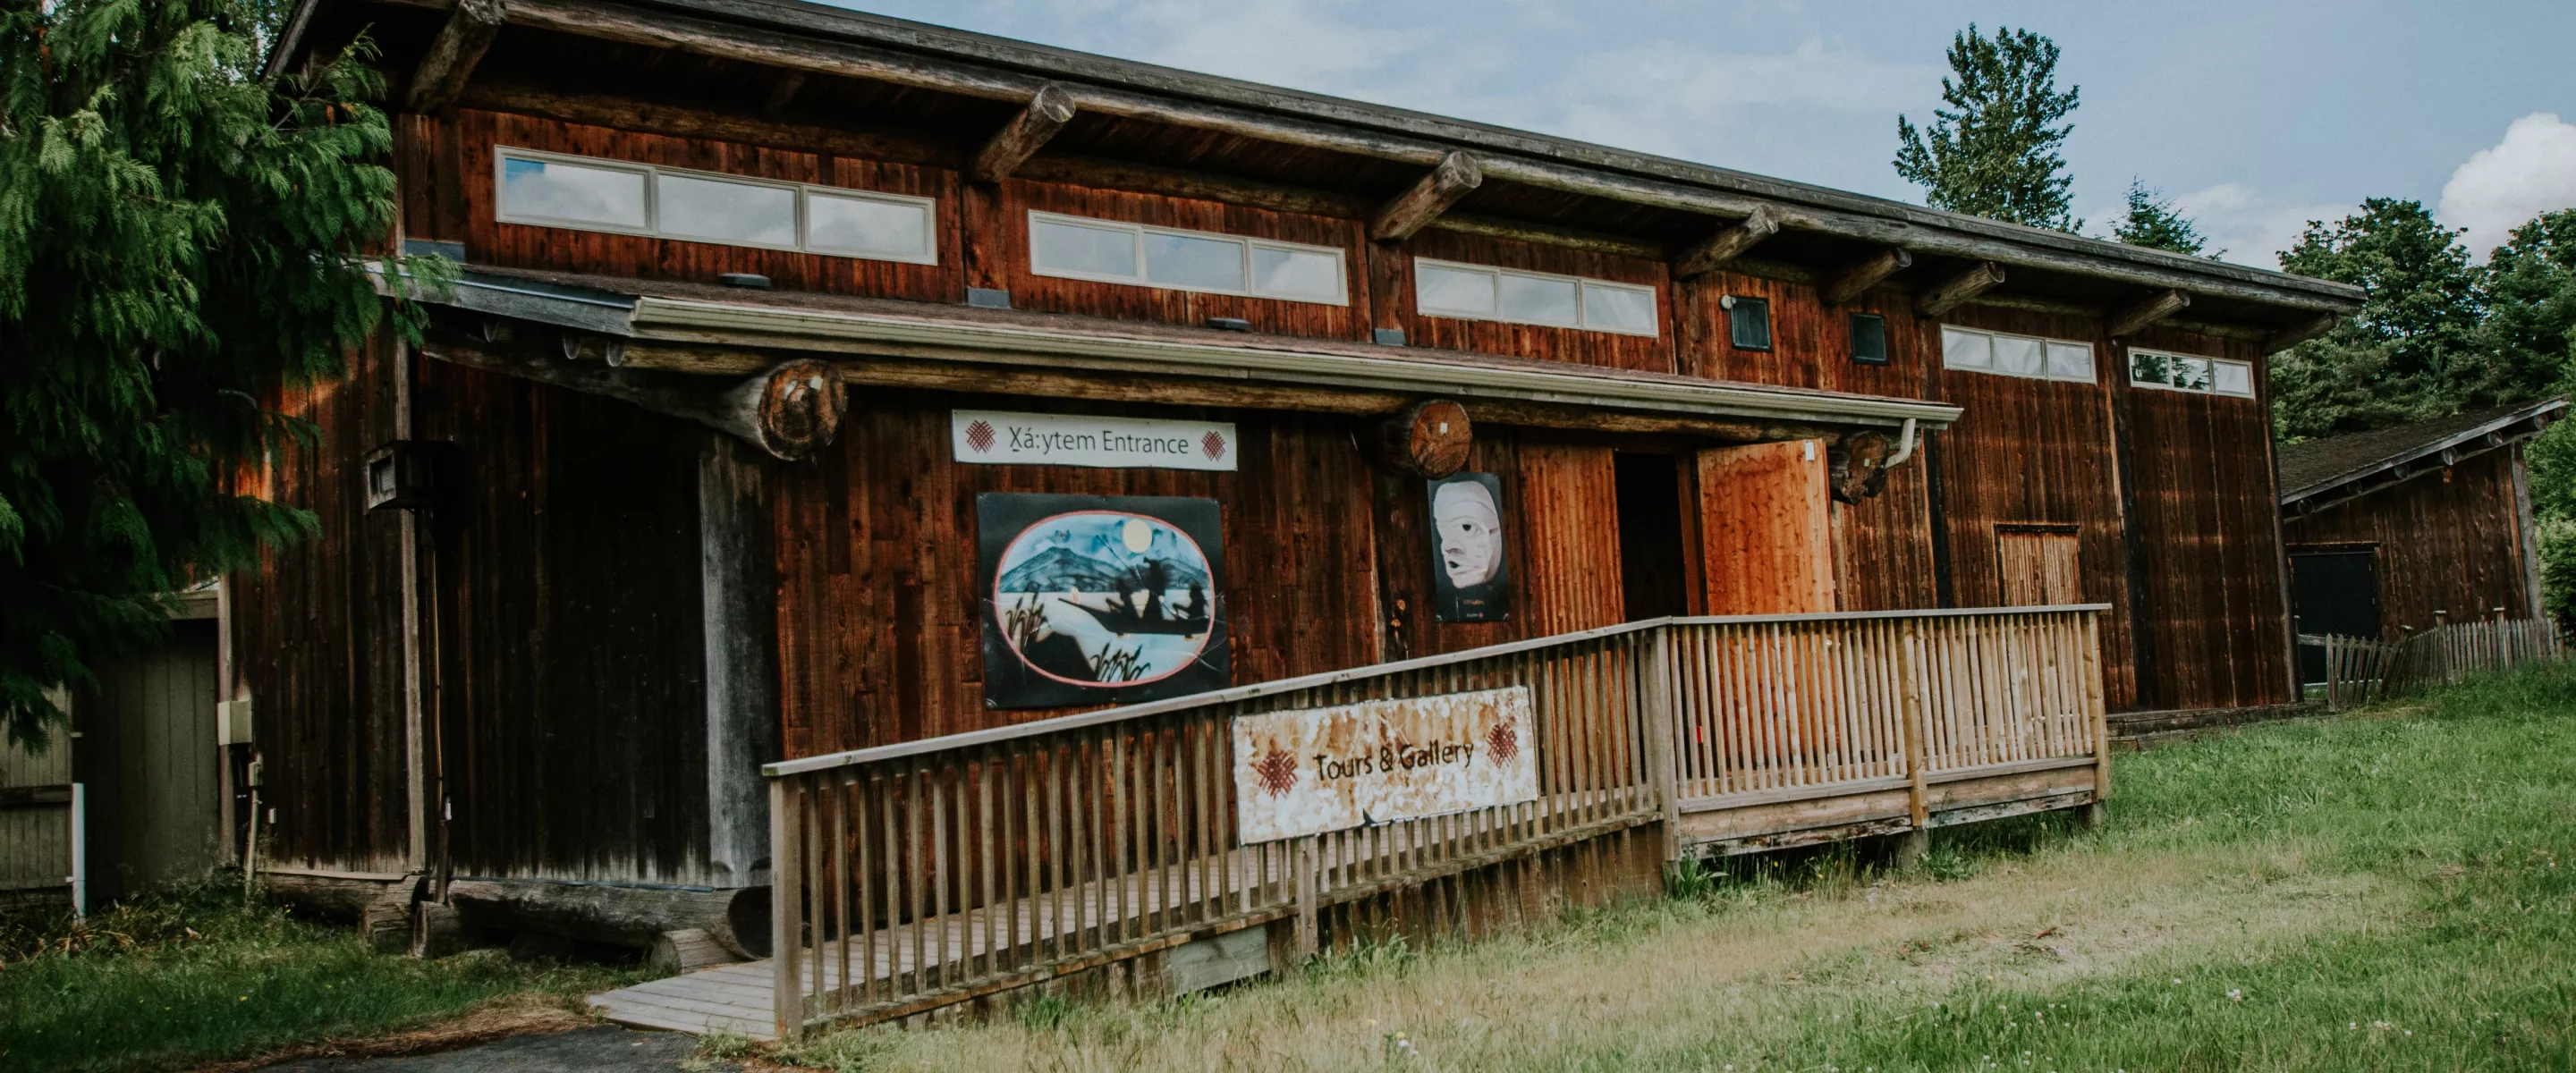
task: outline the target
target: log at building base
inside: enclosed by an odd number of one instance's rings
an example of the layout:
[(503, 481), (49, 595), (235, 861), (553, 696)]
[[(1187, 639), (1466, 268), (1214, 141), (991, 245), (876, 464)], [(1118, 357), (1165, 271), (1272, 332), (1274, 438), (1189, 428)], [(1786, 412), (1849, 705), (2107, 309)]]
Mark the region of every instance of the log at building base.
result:
[(477, 929), (540, 932), (579, 940), (651, 950), (671, 932), (697, 931), (738, 960), (765, 956), (769, 945), (769, 888), (692, 889), (531, 880), (461, 879), (449, 884), (448, 898), (465, 923)]

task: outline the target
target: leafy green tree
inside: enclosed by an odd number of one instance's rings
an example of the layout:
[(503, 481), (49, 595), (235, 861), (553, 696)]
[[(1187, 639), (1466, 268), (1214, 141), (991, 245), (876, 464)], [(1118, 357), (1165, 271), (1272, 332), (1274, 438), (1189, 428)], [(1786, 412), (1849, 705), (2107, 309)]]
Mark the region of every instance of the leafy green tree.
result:
[[(2113, 227), (2113, 237), (2122, 243), (2165, 250), (2195, 256), (2204, 254), (2206, 239), (2192, 220), (2182, 214), (2169, 199), (2134, 178), (2127, 195), (2126, 213)], [(2215, 257), (2225, 252), (2218, 251), (2207, 255)]]
[(2071, 183), (2061, 149), (2073, 126), (2063, 121), (2077, 107), (2080, 86), (2058, 91), (2054, 74), (2061, 50), (2050, 38), (2002, 27), (1989, 39), (1973, 24), (1956, 36), (1946, 55), (1953, 74), (1943, 79), (1943, 109), (1936, 109), (1929, 131), (1919, 131), (1906, 116), (1899, 115), (1899, 149), (1893, 165), (1900, 176), (1925, 188), (1930, 206), (2073, 233), (2083, 226), (2069, 213)]
[(260, 407), (282, 387), (340, 375), (344, 350), (363, 341), (385, 315), (358, 255), (390, 232), (394, 178), (378, 161), (391, 145), (386, 117), (366, 103), (382, 91), (362, 43), (335, 61), (272, 80), (258, 74), (261, 20), (274, 14), (257, 0), (22, 0), (0, 6), (0, 733), (39, 748), (62, 715), (45, 697), (47, 687), (85, 684), (100, 663), (165, 631), (170, 592), (238, 567), (312, 527), (310, 515), (236, 491), (236, 478), (306, 426)]
[(2280, 255), (2284, 270), (2361, 286), (2366, 291), (2362, 312), (2325, 336), (2301, 345), (2276, 361), (2276, 423), (2284, 437), (2301, 438), (2363, 430), (2518, 398), (2482, 354), (2478, 329), (2485, 308), (2480, 276), (2454, 231), (2437, 224), (2419, 202), (2371, 198), (2355, 214), (2333, 224), (2311, 221), (2296, 246)]

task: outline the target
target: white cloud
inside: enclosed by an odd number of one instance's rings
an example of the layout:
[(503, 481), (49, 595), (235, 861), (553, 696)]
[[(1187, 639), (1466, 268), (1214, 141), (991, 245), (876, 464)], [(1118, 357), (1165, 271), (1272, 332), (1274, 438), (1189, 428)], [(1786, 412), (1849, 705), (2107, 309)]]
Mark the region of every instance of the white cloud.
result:
[(2500, 144), (2477, 152), (2455, 170), (2442, 192), (2439, 217), (2448, 226), (2468, 229), (2463, 241), (2480, 260), (2494, 247), (2503, 243), (2511, 230), (2541, 213), (2576, 206), (2576, 127), (2555, 114), (2536, 112), (2511, 122)]
[(1882, 63), (1811, 37), (1786, 54), (1724, 54), (1675, 42), (1574, 57), (1560, 79), (1531, 89), (1517, 103), (1531, 123), (1560, 134), (1624, 148), (1717, 162), (1754, 123), (1756, 111), (1794, 109), (1869, 113), (1891, 125), (1895, 113), (1919, 102), (1938, 81), (1938, 70), (1924, 65)]
[[(2278, 254), (2296, 244), (2308, 221), (2336, 221), (2358, 210), (2358, 205), (2300, 204), (2269, 196), (2244, 183), (2228, 182), (2174, 196), (2175, 207), (2193, 221), (2208, 239), (2208, 249), (2225, 251), (2221, 256), (2227, 261), (2269, 269), (2279, 267)], [(2118, 214), (2105, 213), (2101, 220), (2107, 226)]]

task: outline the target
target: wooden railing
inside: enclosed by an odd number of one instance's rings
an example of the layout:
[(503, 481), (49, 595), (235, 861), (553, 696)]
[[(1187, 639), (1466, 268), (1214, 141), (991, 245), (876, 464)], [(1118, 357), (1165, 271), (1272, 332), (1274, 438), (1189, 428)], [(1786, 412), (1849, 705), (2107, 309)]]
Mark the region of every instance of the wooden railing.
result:
[[(1313, 952), (1322, 909), (1657, 822), (1670, 823), (1687, 808), (1722, 807), (1752, 794), (1824, 795), (1883, 784), (1912, 785), (1913, 822), (1923, 823), (1926, 785), (1952, 769), (2099, 763), (2104, 756), (2094, 607), (1657, 620), (771, 765), (774, 1004), (781, 1036), (830, 1022), (895, 1018), (1268, 922), (1293, 920), (1296, 949)], [(1245, 715), (1513, 687), (1528, 688), (1535, 717), (1536, 800), (1248, 845), (1238, 841), (1231, 724)]]
[(2555, 623), (2544, 618), (2479, 620), (2447, 624), (2395, 641), (2328, 635), (2300, 635), (2300, 644), (2324, 649), (2326, 674), (2325, 698), (2331, 711), (2404, 696), (2435, 686), (2455, 684), (2472, 674), (2567, 657), (2567, 646)]

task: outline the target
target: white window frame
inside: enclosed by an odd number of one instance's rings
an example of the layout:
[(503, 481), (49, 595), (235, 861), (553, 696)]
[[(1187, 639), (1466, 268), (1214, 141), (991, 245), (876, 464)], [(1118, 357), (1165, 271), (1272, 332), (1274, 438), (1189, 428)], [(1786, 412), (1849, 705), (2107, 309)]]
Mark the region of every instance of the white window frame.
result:
[[(939, 264), (936, 200), (932, 198), (816, 184), (807, 184), (496, 145), (493, 166), (493, 205), (496, 222), (658, 238), (673, 241), (773, 250), (852, 259), (933, 265)], [(794, 192), (796, 243), (783, 245), (692, 235), (666, 234), (659, 229), (659, 180), (664, 175)], [(632, 228), (598, 222), (508, 213), (503, 200), (508, 162), (513, 159), (633, 173), (644, 176), (644, 227)], [(810, 238), (808, 200), (817, 195), (919, 208), (924, 218), (924, 249), (916, 254), (865, 252), (816, 247)]]
[[(1344, 249), (1222, 233), (1153, 226), (1121, 221), (1031, 210), (1026, 213), (1031, 235), (1029, 266), (1033, 275), (1187, 292), (1216, 294), (1345, 307), (1350, 304), (1349, 268)], [(1146, 276), (1143, 235), (1158, 234), (1235, 243), (1243, 250), (1241, 264), (1245, 289), (1214, 288), (1150, 281)], [(1051, 268), (1038, 264), (1034, 248), (1035, 225), (1042, 221), (1095, 229), (1125, 231), (1133, 236), (1134, 273), (1126, 275)], [(1268, 292), (1249, 289), (1254, 278), (1252, 256), (1257, 248), (1331, 256), (1339, 289), (1333, 298)]]
[[(2134, 387), (2197, 395), (2211, 395), (2231, 398), (2252, 399), (2257, 397), (2253, 362), (2148, 348), (2129, 347), (2124, 364), (2130, 385)], [(2212, 367), (2208, 388), (2200, 389), (2138, 379), (2135, 367), (2135, 357), (2145, 355), (2166, 359), (2185, 359), (2208, 362)], [(2245, 371), (2248, 388), (2244, 392), (2220, 390), (2215, 368), (2222, 365), (2239, 367)]]
[[(1943, 334), (1941, 349), (1943, 369), (2023, 379), (2033, 379), (2065, 383), (2098, 384), (2100, 375), (2098, 354), (2091, 342), (1963, 327), (1945, 324), (1940, 326)], [(2041, 361), (2038, 373), (2011, 372), (1992, 367), (1950, 365), (1948, 358), (1949, 349), (1947, 338), (1952, 333), (1981, 336), (1990, 339), (2018, 339), (2036, 342), (2041, 345)], [(2051, 344), (2084, 348), (2087, 356), (2088, 375), (2079, 377), (2051, 372), (2047, 359), (2047, 349)]]
[[(1569, 275), (1537, 272), (1417, 257), (1414, 261), (1416, 278), (1416, 313), (1423, 315), (1455, 319), (1522, 324), (1553, 328), (1604, 332), (1646, 338), (1661, 338), (1663, 315), (1658, 289), (1652, 285), (1627, 283)], [(1575, 323), (1569, 324), (1521, 319), (1502, 315), (1499, 280), (1506, 276), (1553, 281), (1569, 281), (1576, 284)], [(1432, 307), (1420, 302), (1419, 274), (1425, 266), (1455, 271), (1486, 275), (1495, 278), (1496, 305), (1493, 314)], [(1647, 298), (1654, 327), (1645, 331), (1590, 324), (1588, 318), (1588, 290), (1593, 288), (1641, 293)]]

